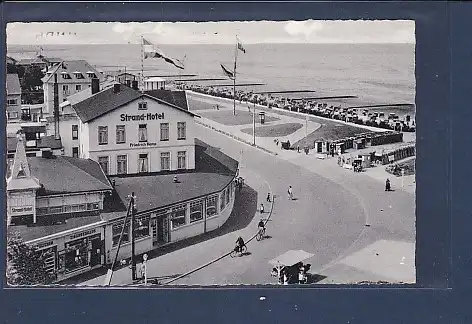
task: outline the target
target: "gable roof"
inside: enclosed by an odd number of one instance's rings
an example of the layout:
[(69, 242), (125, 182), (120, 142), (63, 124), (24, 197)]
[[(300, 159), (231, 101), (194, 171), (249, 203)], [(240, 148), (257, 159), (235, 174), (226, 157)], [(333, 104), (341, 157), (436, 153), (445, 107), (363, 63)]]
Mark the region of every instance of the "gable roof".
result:
[(40, 194), (45, 195), (65, 193), (71, 193), (104, 190), (111, 190), (112, 187), (98, 163), (89, 159), (84, 159), (62, 156), (57, 156), (52, 158), (33, 157), (27, 158), (32, 175), (38, 179), (42, 187)]
[(16, 148), (16, 152), (10, 176), (7, 181), (7, 191), (14, 190), (37, 189), (41, 186), (40, 185), (37, 179), (31, 174), (27, 159), (25, 149), (24, 140), (21, 136), (17, 142)]
[(150, 90), (144, 92), (153, 97), (157, 98), (174, 105), (188, 111), (189, 110), (186, 93), (185, 91), (162, 90), (156, 90), (158, 89), (154, 90)]
[(7, 76), (6, 81), (7, 95), (20, 94), (21, 94), (21, 88), (18, 76), (18, 74), (14, 73), (8, 73)]
[(176, 105), (133, 89), (125, 85), (120, 84), (120, 92), (115, 93), (113, 87), (103, 90), (92, 96), (72, 106), (83, 123), (89, 122), (114, 110), (140, 98), (145, 97), (179, 110), (193, 116), (199, 116), (183, 108)]
[(67, 60), (69, 61), (64, 60), (59, 63), (52, 68), (46, 75), (46, 76), (42, 78), (42, 82), (45, 83), (53, 82), (54, 81), (52, 77), (55, 73), (64, 72), (68, 73), (72, 79), (61, 79), (61, 83), (77, 83), (77, 78), (76, 80), (73, 73), (77, 71), (83, 74), (84, 79), (80, 79), (82, 82), (86, 80), (92, 81), (87, 75), (88, 70), (94, 73), (99, 80), (103, 78), (101, 74), (85, 60)]

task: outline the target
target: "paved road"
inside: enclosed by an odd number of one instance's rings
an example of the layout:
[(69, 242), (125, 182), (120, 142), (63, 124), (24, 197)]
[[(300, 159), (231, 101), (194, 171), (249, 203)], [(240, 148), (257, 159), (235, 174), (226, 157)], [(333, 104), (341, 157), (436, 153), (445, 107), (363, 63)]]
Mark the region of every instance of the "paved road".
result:
[[(277, 196), (272, 217), (267, 226), (267, 234), (271, 237), (260, 242), (252, 241), (249, 247), (250, 254), (239, 258), (226, 258), (174, 283), (188, 285), (209, 285), (275, 283), (269, 274), (271, 267), (267, 261), (291, 249), (302, 249), (315, 255), (306, 262), (312, 263), (312, 272), (327, 275), (326, 282), (330, 282), (330, 269), (334, 269), (332, 275), (342, 281), (349, 281), (349, 272), (364, 280), (383, 278), (393, 279), (363, 272), (362, 277), (352, 269), (343, 269), (341, 274), (347, 277), (342, 279), (336, 271), (337, 261), (380, 240), (389, 240), (414, 242), (414, 197), (402, 191), (386, 194), (380, 182), (365, 176), (361, 178), (351, 173), (344, 173), (338, 168), (329, 169), (326, 165), (318, 165), (312, 160), (297, 154), (289, 156), (273, 156), (197, 125), (197, 136), (213, 146), (218, 147), (225, 153), (241, 161), (241, 175), (245, 178), (248, 185), (258, 192), (259, 202), (264, 201), (268, 191)], [(258, 214), (245, 228), (184, 248), (149, 261), (148, 266), (149, 277), (172, 276), (184, 273), (223, 254), (233, 247), (236, 239), (239, 235), (246, 239), (250, 237), (257, 231)], [(129, 284), (129, 269), (116, 271), (112, 284)], [(292, 184), (296, 201), (288, 201), (286, 194), (287, 186)], [(102, 284), (103, 276), (84, 283), (87, 284)], [(370, 223), (371, 227), (365, 227), (366, 222)], [(243, 200), (236, 203), (245, 204)]]

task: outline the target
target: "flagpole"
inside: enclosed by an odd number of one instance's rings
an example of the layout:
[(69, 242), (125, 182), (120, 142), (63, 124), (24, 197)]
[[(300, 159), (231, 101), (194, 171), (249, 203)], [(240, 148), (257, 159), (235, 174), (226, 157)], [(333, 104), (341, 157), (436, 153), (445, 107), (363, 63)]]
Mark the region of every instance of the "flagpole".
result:
[(256, 145), (255, 140), (256, 139), (255, 132), (255, 124), (256, 126), (255, 120), (255, 116), (256, 104), (254, 99), (253, 104), (254, 102), (253, 109), (253, 143), (254, 147)]
[(237, 37), (236, 35), (235, 53), (234, 67), (233, 76), (233, 115), (236, 115), (236, 72), (237, 64), (238, 44)]
[(141, 36), (141, 91), (143, 94), (144, 90), (144, 40), (142, 34)]

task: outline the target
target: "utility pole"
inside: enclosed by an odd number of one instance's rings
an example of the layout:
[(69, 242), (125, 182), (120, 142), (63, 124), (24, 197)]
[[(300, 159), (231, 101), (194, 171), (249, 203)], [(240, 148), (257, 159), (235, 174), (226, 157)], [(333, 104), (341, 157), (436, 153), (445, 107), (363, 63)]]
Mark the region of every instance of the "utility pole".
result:
[(133, 191), (130, 199), (131, 213), (131, 222), (130, 226), (131, 234), (131, 261), (132, 279), (133, 281), (137, 280), (136, 269), (135, 247), (135, 215), (136, 211), (135, 200), (135, 194)]
[(254, 146), (256, 145), (255, 138), (256, 140), (255, 131), (256, 124), (255, 121), (255, 115), (256, 105), (254, 100), (253, 105), (253, 144)]

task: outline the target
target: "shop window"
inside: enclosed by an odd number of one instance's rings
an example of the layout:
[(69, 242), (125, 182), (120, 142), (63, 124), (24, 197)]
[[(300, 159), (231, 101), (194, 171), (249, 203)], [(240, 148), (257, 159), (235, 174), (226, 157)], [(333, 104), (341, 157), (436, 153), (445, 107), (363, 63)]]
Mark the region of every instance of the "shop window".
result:
[(177, 157), (178, 169), (186, 169), (186, 152), (184, 151), (180, 151), (177, 153)]
[(72, 157), (77, 158), (79, 157), (79, 148), (77, 147), (73, 147), (72, 150)]
[(88, 239), (82, 239), (71, 242), (66, 243), (65, 246), (66, 253), (65, 254), (65, 268), (66, 272), (71, 272), (84, 267), (88, 265)]
[(117, 125), (116, 128), (116, 143), (118, 144), (125, 143), (126, 141), (125, 125)]
[(211, 217), (216, 215), (217, 213), (218, 195), (213, 195), (215, 196), (208, 197), (206, 200), (206, 211), (207, 217)]
[(147, 130), (147, 125), (145, 124), (141, 124), (139, 125), (138, 134), (138, 138), (139, 142), (146, 142), (148, 141)]
[[(112, 225), (112, 241), (113, 246), (117, 246), (119, 241), (123, 226), (123, 221)], [(124, 231), (122, 240), (122, 244), (130, 241), (130, 235), (129, 237), (130, 231), (130, 227), (128, 222), (127, 224)]]
[(72, 138), (73, 140), (77, 140), (78, 138), (78, 125), (72, 125)]
[(186, 212), (187, 208), (185, 203), (181, 205), (177, 206), (172, 210), (172, 220), (171, 218), (172, 229), (174, 229), (182, 226), (186, 224)]
[(177, 125), (177, 139), (180, 140), (185, 140), (186, 138), (186, 123), (184, 122), (178, 122)]
[(48, 214), (48, 208), (46, 207), (42, 207), (44, 208), (36, 208), (36, 214), (39, 215), (44, 215)]
[(106, 126), (98, 126), (98, 141), (99, 145), (104, 145), (108, 144), (108, 127)]
[(161, 155), (161, 171), (170, 170), (170, 152), (162, 152)]
[(127, 156), (125, 155), (118, 155), (117, 158), (117, 173), (120, 174), (126, 174), (127, 172)]
[(66, 213), (70, 213), (71, 211), (71, 206), (67, 205), (63, 206), (63, 212)]
[(203, 219), (203, 201), (200, 200), (200, 201), (190, 203), (190, 223)]
[(222, 190), (224, 191), (221, 193), (220, 210), (223, 210), (225, 208), (225, 204), (226, 198), (225, 196), (226, 190)]
[(79, 205), (71, 205), (71, 212), (78, 212), (79, 210)]
[(151, 217), (147, 216), (146, 217), (138, 218), (136, 219), (135, 228), (135, 239), (137, 239), (145, 237), (150, 236), (150, 218)]
[(139, 154), (138, 163), (138, 172), (141, 173), (145, 173), (149, 172), (148, 167), (148, 154)]
[(103, 171), (106, 175), (109, 173), (109, 157), (107, 156), (101, 156), (99, 157), (98, 158), (98, 162), (101, 167)]
[(167, 123), (161, 123), (160, 126), (160, 140), (163, 141), (168, 141), (169, 139), (169, 124)]

